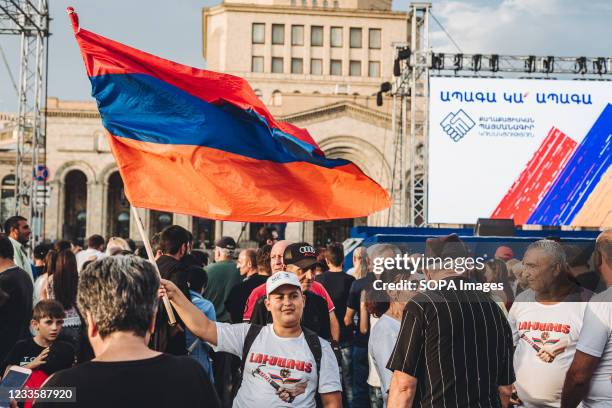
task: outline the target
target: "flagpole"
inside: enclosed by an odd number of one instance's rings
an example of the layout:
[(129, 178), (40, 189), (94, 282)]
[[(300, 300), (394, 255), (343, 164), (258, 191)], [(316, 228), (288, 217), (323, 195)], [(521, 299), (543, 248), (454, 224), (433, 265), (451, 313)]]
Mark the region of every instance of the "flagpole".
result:
[[(161, 279), (161, 275), (156, 262), (148, 236), (145, 232), (144, 227), (135, 206), (130, 205), (133, 214), (136, 222), (137, 227), (142, 238), (149, 261), (153, 264), (159, 278)], [(171, 304), (166, 294), (162, 298), (166, 311), (168, 315), (168, 323), (172, 326), (176, 325), (176, 320)]]

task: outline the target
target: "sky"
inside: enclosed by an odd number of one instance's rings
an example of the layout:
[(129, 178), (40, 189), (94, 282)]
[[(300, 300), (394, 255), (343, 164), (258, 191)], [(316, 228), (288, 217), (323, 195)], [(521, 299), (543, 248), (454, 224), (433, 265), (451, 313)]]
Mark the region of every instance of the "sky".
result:
[[(437, 18), (464, 53), (495, 53), (499, 54), (612, 57), (612, 26), (609, 22), (612, 15), (612, 1), (604, 0), (575, 1), (571, 0), (487, 0), (458, 1), (433, 0), (431, 13)], [(52, 20), (49, 47), (48, 95), (71, 100), (90, 100), (90, 87), (65, 9), (72, 5), (78, 13), (81, 27), (126, 44), (174, 61), (199, 68), (206, 68), (202, 53), (201, 8), (216, 5), (219, 0), (49, 0)], [(17, 98), (4, 63), (0, 61), (0, 112), (15, 111)], [(0, 44), (8, 60), (14, 79), (19, 75), (19, 40), (12, 36), (0, 36)], [(431, 47), (437, 52), (458, 52), (433, 18), (430, 24)], [(394, 0), (394, 10), (406, 10), (411, 2), (407, 0)]]

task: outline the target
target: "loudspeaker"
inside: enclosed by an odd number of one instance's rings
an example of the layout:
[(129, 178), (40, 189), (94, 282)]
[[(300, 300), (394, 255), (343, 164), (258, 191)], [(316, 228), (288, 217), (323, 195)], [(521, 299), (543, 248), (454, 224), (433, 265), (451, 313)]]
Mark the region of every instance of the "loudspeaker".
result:
[(474, 232), (474, 236), (514, 236), (514, 229), (515, 227), (513, 219), (499, 219), (479, 218), (476, 225)]

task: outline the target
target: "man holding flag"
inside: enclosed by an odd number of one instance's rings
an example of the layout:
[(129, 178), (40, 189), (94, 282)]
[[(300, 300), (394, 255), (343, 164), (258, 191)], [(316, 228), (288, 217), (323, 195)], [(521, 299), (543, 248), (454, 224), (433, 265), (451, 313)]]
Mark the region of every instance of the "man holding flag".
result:
[[(329, 343), (301, 325), (305, 297), (302, 292), (300, 282), (295, 274), (283, 271), (275, 273), (266, 282), (266, 307), (272, 315), (273, 323), (265, 326), (259, 326), (246, 323), (234, 324), (212, 322), (202, 313), (197, 310), (172, 282), (163, 280), (160, 292), (168, 296), (187, 328), (200, 338), (217, 347), (219, 351), (229, 352), (241, 357), (243, 366), (243, 376), (233, 404), (234, 408), (251, 407), (286, 407), (289, 402), (291, 407), (313, 408), (317, 405), (315, 401), (318, 392), (323, 408), (341, 408), (341, 385), (337, 361)], [(299, 264), (303, 259), (293, 260)]]

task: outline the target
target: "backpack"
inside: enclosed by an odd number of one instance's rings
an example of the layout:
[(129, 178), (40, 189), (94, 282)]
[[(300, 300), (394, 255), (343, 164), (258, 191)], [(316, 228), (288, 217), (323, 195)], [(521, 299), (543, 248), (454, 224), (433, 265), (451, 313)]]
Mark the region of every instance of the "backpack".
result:
[[(316, 393), (315, 399), (317, 408), (322, 407), (322, 403), (318, 391), (322, 354), (322, 347), (318, 335), (313, 331), (302, 326), (302, 330), (306, 341), (310, 350), (314, 357), (316, 365), (317, 380), (315, 389)], [(243, 348), (240, 371), (232, 393), (234, 399), (237, 394), (240, 387), (241, 387), (243, 378), (246, 361), (252, 345), (264, 326), (256, 324), (251, 324), (246, 335)]]

